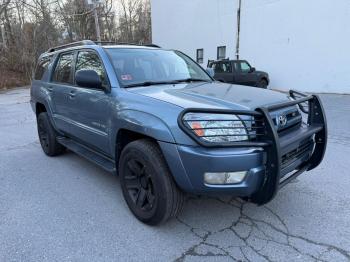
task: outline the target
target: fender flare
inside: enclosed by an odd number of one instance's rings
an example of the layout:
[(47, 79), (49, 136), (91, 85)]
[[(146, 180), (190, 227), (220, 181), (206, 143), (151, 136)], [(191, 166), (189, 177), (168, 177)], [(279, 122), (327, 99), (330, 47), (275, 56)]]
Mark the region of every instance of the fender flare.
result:
[(118, 132), (123, 129), (138, 133), (143, 135), (148, 136), (158, 141), (170, 143), (175, 143), (175, 139), (170, 130), (169, 126), (160, 118), (154, 115), (137, 110), (131, 109), (124, 109), (126, 110), (119, 111), (115, 121), (112, 121), (111, 130), (113, 130), (111, 138), (111, 145), (115, 145), (117, 138)]
[(48, 99), (46, 94), (42, 94), (42, 90), (40, 93), (41, 93), (40, 96), (35, 98), (35, 100), (33, 100), (33, 107), (35, 114), (37, 114), (36, 109), (37, 104), (43, 104), (48, 114), (49, 119), (52, 125), (56, 131), (56, 133), (57, 131), (60, 135), (61, 133), (58, 129), (55, 123), (53, 116), (53, 112), (49, 102), (46, 100)]

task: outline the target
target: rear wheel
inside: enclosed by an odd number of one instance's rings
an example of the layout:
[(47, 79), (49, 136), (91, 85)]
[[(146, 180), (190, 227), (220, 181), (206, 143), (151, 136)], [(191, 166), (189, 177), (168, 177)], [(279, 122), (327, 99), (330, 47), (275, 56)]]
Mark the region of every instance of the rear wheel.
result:
[(57, 134), (50, 122), (47, 112), (41, 112), (37, 117), (37, 124), (39, 139), (42, 148), (46, 155), (51, 156), (55, 156), (63, 153), (65, 148), (60, 144), (57, 142), (56, 137), (57, 139)]
[(267, 89), (268, 83), (266, 79), (262, 79), (262, 81), (261, 79), (258, 85), (258, 87), (265, 89)]
[(179, 190), (173, 179), (162, 154), (157, 144), (147, 139), (143, 139), (129, 143), (123, 150), (119, 162), (119, 172), (121, 185), (124, 197), (129, 208), (134, 215), (142, 222), (151, 225), (156, 225), (162, 223), (175, 216), (180, 211), (184, 201), (183, 193)]

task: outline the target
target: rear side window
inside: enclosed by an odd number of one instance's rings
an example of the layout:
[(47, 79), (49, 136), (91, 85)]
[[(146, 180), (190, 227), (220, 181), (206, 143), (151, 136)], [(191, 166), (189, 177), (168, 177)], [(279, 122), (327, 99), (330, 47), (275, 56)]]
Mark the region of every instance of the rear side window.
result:
[(219, 63), (214, 63), (212, 64), (212, 68), (213, 68), (215, 73), (231, 73), (232, 71), (232, 67), (230, 63), (231, 62), (221, 62)]
[(74, 57), (74, 53), (66, 53), (68, 54), (63, 54), (61, 55), (57, 64), (54, 72), (53, 79), (51, 79), (55, 82), (71, 84), (73, 83), (72, 70), (72, 66)]
[(215, 73), (216, 72), (217, 72), (219, 66), (218, 63), (211, 63), (209, 67), (213, 69)]
[(224, 62), (221, 64), (222, 70), (224, 73), (231, 73), (232, 71), (232, 67), (230, 62)]
[(52, 59), (52, 56), (48, 56), (50, 57), (45, 57), (40, 59), (38, 63), (35, 71), (34, 78), (36, 80), (40, 80), (42, 79), (50, 64)]
[(106, 87), (109, 85), (108, 82), (104, 68), (102, 62), (99, 57), (95, 52), (91, 51), (80, 51), (78, 54), (77, 62), (76, 67), (76, 72), (80, 70), (93, 70), (97, 72), (97, 73), (100, 77), (102, 84), (102, 86)]

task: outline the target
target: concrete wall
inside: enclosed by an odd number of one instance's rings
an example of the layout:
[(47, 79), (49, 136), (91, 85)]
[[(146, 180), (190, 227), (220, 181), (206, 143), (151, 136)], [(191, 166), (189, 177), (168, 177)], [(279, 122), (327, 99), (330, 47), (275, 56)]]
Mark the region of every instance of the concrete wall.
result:
[(233, 58), (236, 41), (236, 21), (237, 19), (235, 11), (237, 5), (236, 0), (151, 0), (152, 16), (152, 42), (166, 48), (171, 48), (180, 50), (195, 59), (196, 57), (196, 49), (204, 48), (204, 63), (201, 65), (206, 68), (208, 59), (217, 59), (217, 46), (226, 46), (228, 56)]
[[(350, 0), (242, 0), (241, 41), (241, 59), (247, 59), (256, 68), (269, 72), (271, 80), (270, 87), (283, 90), (292, 89), (314, 92), (350, 93)], [(204, 68), (208, 59), (216, 59), (217, 46), (227, 45), (227, 56), (234, 58), (236, 39), (236, 22), (237, 0), (152, 0), (152, 14), (153, 42), (167, 48), (175, 48), (183, 51), (192, 57), (196, 58), (196, 49), (204, 47)]]
[(297, 89), (306, 91), (319, 92), (350, 93), (350, 0), (283, 0), (279, 1), (273, 0), (243, 0), (242, 15), (241, 56), (251, 61), (258, 68), (263, 68), (271, 74), (271, 86), (280, 89)]

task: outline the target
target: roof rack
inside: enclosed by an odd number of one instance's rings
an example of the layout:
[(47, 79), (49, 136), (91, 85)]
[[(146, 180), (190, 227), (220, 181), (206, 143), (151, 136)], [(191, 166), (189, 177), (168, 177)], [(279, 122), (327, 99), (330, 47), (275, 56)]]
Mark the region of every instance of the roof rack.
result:
[(89, 40), (84, 40), (80, 41), (74, 42), (68, 44), (60, 45), (49, 49), (47, 52), (52, 52), (66, 48), (71, 47), (83, 45), (95, 45), (95, 43), (93, 41)]
[(145, 46), (150, 47), (161, 48), (161, 47), (155, 44), (144, 44), (146, 45), (142, 45)]
[(121, 42), (111, 41), (95, 41), (87, 40), (83, 40), (81, 41), (74, 42), (67, 44), (61, 45), (54, 47), (51, 48), (47, 51), (48, 53), (63, 49), (71, 47), (79, 46), (84, 45), (125, 45), (144, 46), (149, 47), (160, 48), (160, 46), (153, 44), (143, 44), (145, 45), (134, 43)]
[(94, 41), (95, 44), (99, 44), (106, 45), (110, 44), (111, 45), (127, 45), (140, 46), (153, 47), (157, 48), (161, 48), (161, 47), (155, 44), (149, 43), (151, 44), (142, 44), (134, 43), (124, 42), (108, 41)]

